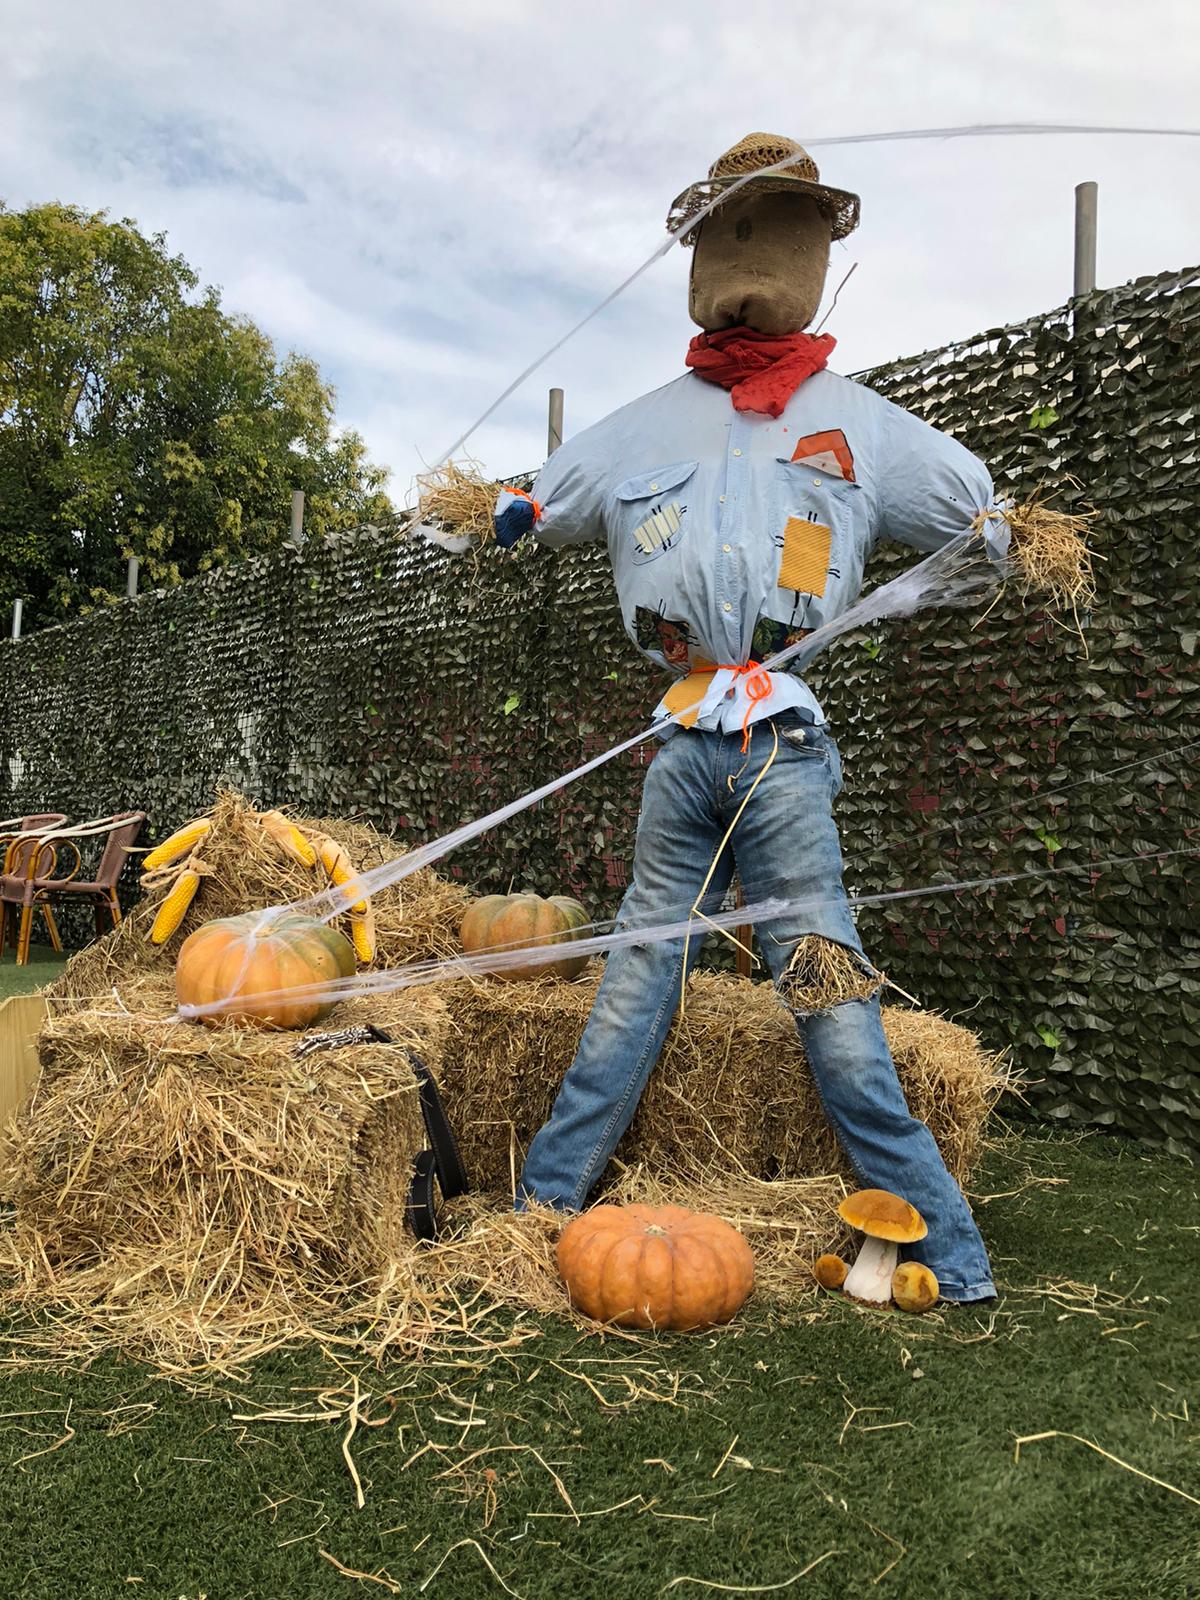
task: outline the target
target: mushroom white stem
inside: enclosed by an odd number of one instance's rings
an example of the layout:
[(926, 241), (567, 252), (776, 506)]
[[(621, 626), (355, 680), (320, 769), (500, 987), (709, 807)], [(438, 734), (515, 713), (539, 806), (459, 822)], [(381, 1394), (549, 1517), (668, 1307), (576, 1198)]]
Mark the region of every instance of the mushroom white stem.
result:
[(892, 1241), (866, 1236), (859, 1254), (842, 1287), (845, 1294), (854, 1299), (873, 1304), (886, 1304), (890, 1302), (892, 1278), (897, 1265), (898, 1245)]

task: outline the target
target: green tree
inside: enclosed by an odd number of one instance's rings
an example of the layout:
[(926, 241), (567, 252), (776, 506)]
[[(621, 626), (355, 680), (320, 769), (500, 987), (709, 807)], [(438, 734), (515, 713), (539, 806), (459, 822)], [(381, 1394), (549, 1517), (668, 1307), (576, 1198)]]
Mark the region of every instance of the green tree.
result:
[(168, 252), (163, 234), (146, 238), (132, 223), (54, 203), (10, 212), (0, 203), (0, 596), (24, 595), (30, 623), (49, 623), (124, 593), (124, 560), (136, 554), (150, 583), (168, 585), (228, 560), (276, 547), (289, 535), (291, 490), (306, 493), (305, 528), (309, 537), (391, 515), (383, 470), (369, 463), (358, 434), (334, 430), (334, 393), (311, 360), (292, 353), (280, 361), (270, 339), (248, 319), (229, 315), (182, 258)]

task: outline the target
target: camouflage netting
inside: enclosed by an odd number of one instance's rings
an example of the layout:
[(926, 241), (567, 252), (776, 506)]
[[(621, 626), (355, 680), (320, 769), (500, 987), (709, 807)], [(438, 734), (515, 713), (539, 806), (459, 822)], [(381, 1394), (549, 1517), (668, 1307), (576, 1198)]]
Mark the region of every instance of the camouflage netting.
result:
[[(1044, 484), (1065, 510), (1094, 505), (1100, 599), (1085, 625), (1088, 650), (1043, 615), (1007, 600), (980, 625), (968, 614), (930, 613), (839, 644), (812, 674), (841, 744), (848, 782), (839, 809), (851, 887), (875, 891), (1196, 845), (1195, 753), (1171, 754), (1200, 737), (1196, 529), (1200, 384), (1200, 269), (1148, 279), (864, 376), (877, 389), (959, 437), (992, 465), (998, 482), (1024, 496)], [(53, 807), (79, 817), (136, 804), (152, 813), (154, 838), (207, 807), (222, 778), (264, 803), (366, 820), (412, 844), (528, 790), (646, 723), (660, 686), (623, 638), (601, 549), (450, 560), (421, 543), (363, 530), (312, 549), (255, 561), (0, 649), (0, 814)], [(990, 1047), (1013, 1046), (1036, 1111), (1064, 1122), (1103, 1123), (1179, 1151), (1200, 1149), (1200, 927), (1192, 861), (1184, 858), (871, 908), (861, 918), (867, 951), (927, 1007), (964, 1014)], [(578, 893), (596, 914), (614, 908), (626, 878), (645, 749), (463, 850), (444, 869), (483, 890), (521, 886)], [(869, 579), (874, 582), (912, 555), (881, 550)], [(1119, 767), (1160, 756), (1126, 775)]]

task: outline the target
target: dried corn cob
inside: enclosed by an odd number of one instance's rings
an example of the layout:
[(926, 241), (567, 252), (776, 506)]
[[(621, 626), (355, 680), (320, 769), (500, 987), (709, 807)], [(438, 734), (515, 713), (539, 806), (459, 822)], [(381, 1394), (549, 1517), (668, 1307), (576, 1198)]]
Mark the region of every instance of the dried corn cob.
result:
[[(327, 837), (320, 835), (314, 841), (321, 861), (333, 884), (340, 887), (357, 881), (358, 874), (343, 847)], [(352, 905), (351, 909), (356, 915), (365, 916), (369, 907), (365, 898)]]
[(304, 832), (279, 811), (271, 810), (259, 814), (259, 820), (264, 830), (293, 860), (308, 868), (315, 867), (318, 855)]
[(142, 864), (144, 871), (152, 871), (187, 855), (210, 831), (211, 821), (205, 817), (192, 821), (152, 849), (145, 857)]
[(150, 934), (151, 942), (157, 945), (164, 944), (179, 927), (194, 898), (200, 881), (200, 873), (189, 868), (181, 872), (159, 907)]
[(365, 913), (353, 912), (351, 916), (351, 936), (356, 955), (360, 964), (367, 965), (374, 959), (376, 948), (375, 921), (373, 909), (368, 900)]

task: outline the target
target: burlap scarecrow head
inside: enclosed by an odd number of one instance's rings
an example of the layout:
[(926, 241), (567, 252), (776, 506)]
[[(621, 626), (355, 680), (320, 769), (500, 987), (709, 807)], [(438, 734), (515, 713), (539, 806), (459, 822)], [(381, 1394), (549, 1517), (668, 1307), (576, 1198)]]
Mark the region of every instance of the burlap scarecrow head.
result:
[(800, 332), (811, 322), (819, 304), (828, 267), (830, 242), (844, 237), (858, 225), (859, 197), (821, 184), (816, 164), (793, 139), (758, 132), (745, 137), (712, 164), (707, 180), (692, 185), (673, 202), (666, 224), (673, 229), (685, 223), (708, 202), (750, 175), (787, 163), (764, 176), (752, 176), (681, 241), (694, 247), (689, 300), (690, 317), (707, 333), (740, 324), (773, 335)]

